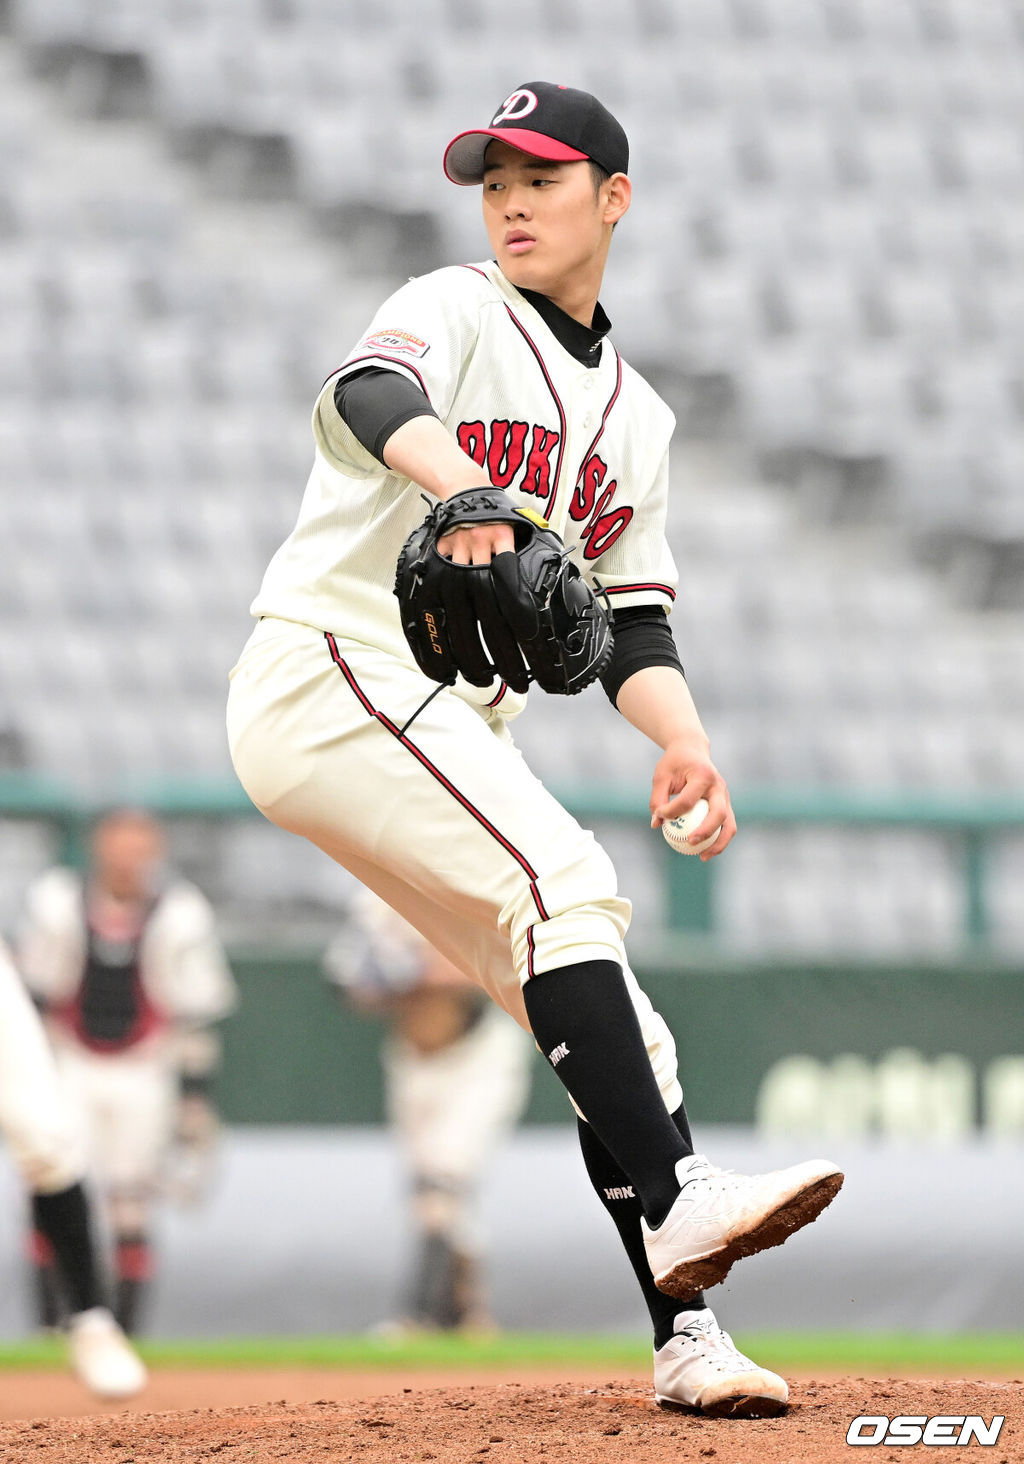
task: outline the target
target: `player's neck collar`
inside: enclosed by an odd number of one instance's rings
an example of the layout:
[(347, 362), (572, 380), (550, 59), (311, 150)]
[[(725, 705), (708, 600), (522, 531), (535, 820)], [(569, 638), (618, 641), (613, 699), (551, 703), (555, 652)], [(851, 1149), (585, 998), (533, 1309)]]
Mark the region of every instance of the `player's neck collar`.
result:
[(600, 365), (602, 340), (611, 329), (611, 324), (600, 302), (596, 304), (591, 327), (587, 327), (564, 311), (547, 297), (532, 290), (521, 289), (518, 291), (538, 313), (563, 348), (576, 360), (589, 368), (595, 368)]

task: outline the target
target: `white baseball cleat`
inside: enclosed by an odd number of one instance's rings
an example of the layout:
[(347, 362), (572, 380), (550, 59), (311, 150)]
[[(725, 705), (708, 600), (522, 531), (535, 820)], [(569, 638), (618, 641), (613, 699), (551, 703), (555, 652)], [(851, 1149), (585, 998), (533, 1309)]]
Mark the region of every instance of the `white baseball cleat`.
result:
[(126, 1399), (140, 1392), (147, 1382), (146, 1369), (112, 1315), (106, 1308), (98, 1307), (72, 1316), (68, 1324), (68, 1338), (73, 1370), (86, 1387), (99, 1398), (110, 1400)]
[(675, 1320), (676, 1335), (654, 1353), (654, 1385), (656, 1401), (664, 1408), (683, 1407), (699, 1409), (708, 1415), (718, 1417), (757, 1418), (773, 1416), (785, 1411), (788, 1399), (788, 1386), (780, 1376), (759, 1367), (736, 1349), (729, 1334), (722, 1330), (710, 1309), (681, 1312)]
[(675, 1169), (682, 1189), (664, 1221), (654, 1230), (641, 1220), (648, 1260), (656, 1284), (664, 1293), (686, 1302), (699, 1292), (720, 1283), (737, 1260), (783, 1243), (792, 1233), (813, 1221), (838, 1193), (845, 1176), (829, 1161), (811, 1161), (763, 1175), (747, 1176), (713, 1167), (703, 1154), (681, 1158)]

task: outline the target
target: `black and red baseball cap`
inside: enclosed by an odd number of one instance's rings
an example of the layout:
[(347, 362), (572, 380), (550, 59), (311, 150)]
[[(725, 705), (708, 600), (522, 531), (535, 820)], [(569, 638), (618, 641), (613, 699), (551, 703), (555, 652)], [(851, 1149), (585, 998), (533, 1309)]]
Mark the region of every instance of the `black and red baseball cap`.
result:
[(584, 91), (547, 82), (528, 82), (511, 93), (502, 103), (488, 127), (460, 133), (449, 143), (444, 156), (444, 171), (451, 181), (460, 185), (480, 184), (483, 178), (485, 152), (490, 140), (497, 138), (530, 155), (556, 162), (592, 160), (610, 174), (628, 171), (628, 142), (623, 128), (597, 98)]

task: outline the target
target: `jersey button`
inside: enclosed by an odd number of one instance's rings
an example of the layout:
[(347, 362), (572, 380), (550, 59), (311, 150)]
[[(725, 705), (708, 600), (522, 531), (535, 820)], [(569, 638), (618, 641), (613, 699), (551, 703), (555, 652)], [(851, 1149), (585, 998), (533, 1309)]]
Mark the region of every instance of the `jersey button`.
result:
[(585, 389), (590, 390), (592, 389), (594, 384), (594, 380), (592, 375), (588, 375), (585, 379)]
[(584, 416), (583, 423), (584, 427), (589, 429), (592, 425), (593, 419), (592, 415), (589, 413)]

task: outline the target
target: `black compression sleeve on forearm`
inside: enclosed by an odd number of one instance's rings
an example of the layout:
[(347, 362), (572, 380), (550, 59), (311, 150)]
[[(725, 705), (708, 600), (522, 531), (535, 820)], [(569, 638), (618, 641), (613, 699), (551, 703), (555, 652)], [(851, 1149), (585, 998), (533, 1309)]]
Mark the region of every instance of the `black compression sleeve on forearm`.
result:
[(336, 409), (360, 443), (376, 458), (383, 463), (383, 449), (391, 435), (407, 421), (422, 415), (437, 416), (423, 391), (399, 373), (385, 368), (370, 367), (339, 379), (334, 390), (334, 400)]
[(618, 610), (614, 614), (614, 648), (608, 667), (600, 678), (604, 691), (614, 707), (620, 689), (629, 677), (648, 666), (659, 665), (674, 667), (683, 675), (683, 668), (665, 612), (658, 606), (641, 606)]

